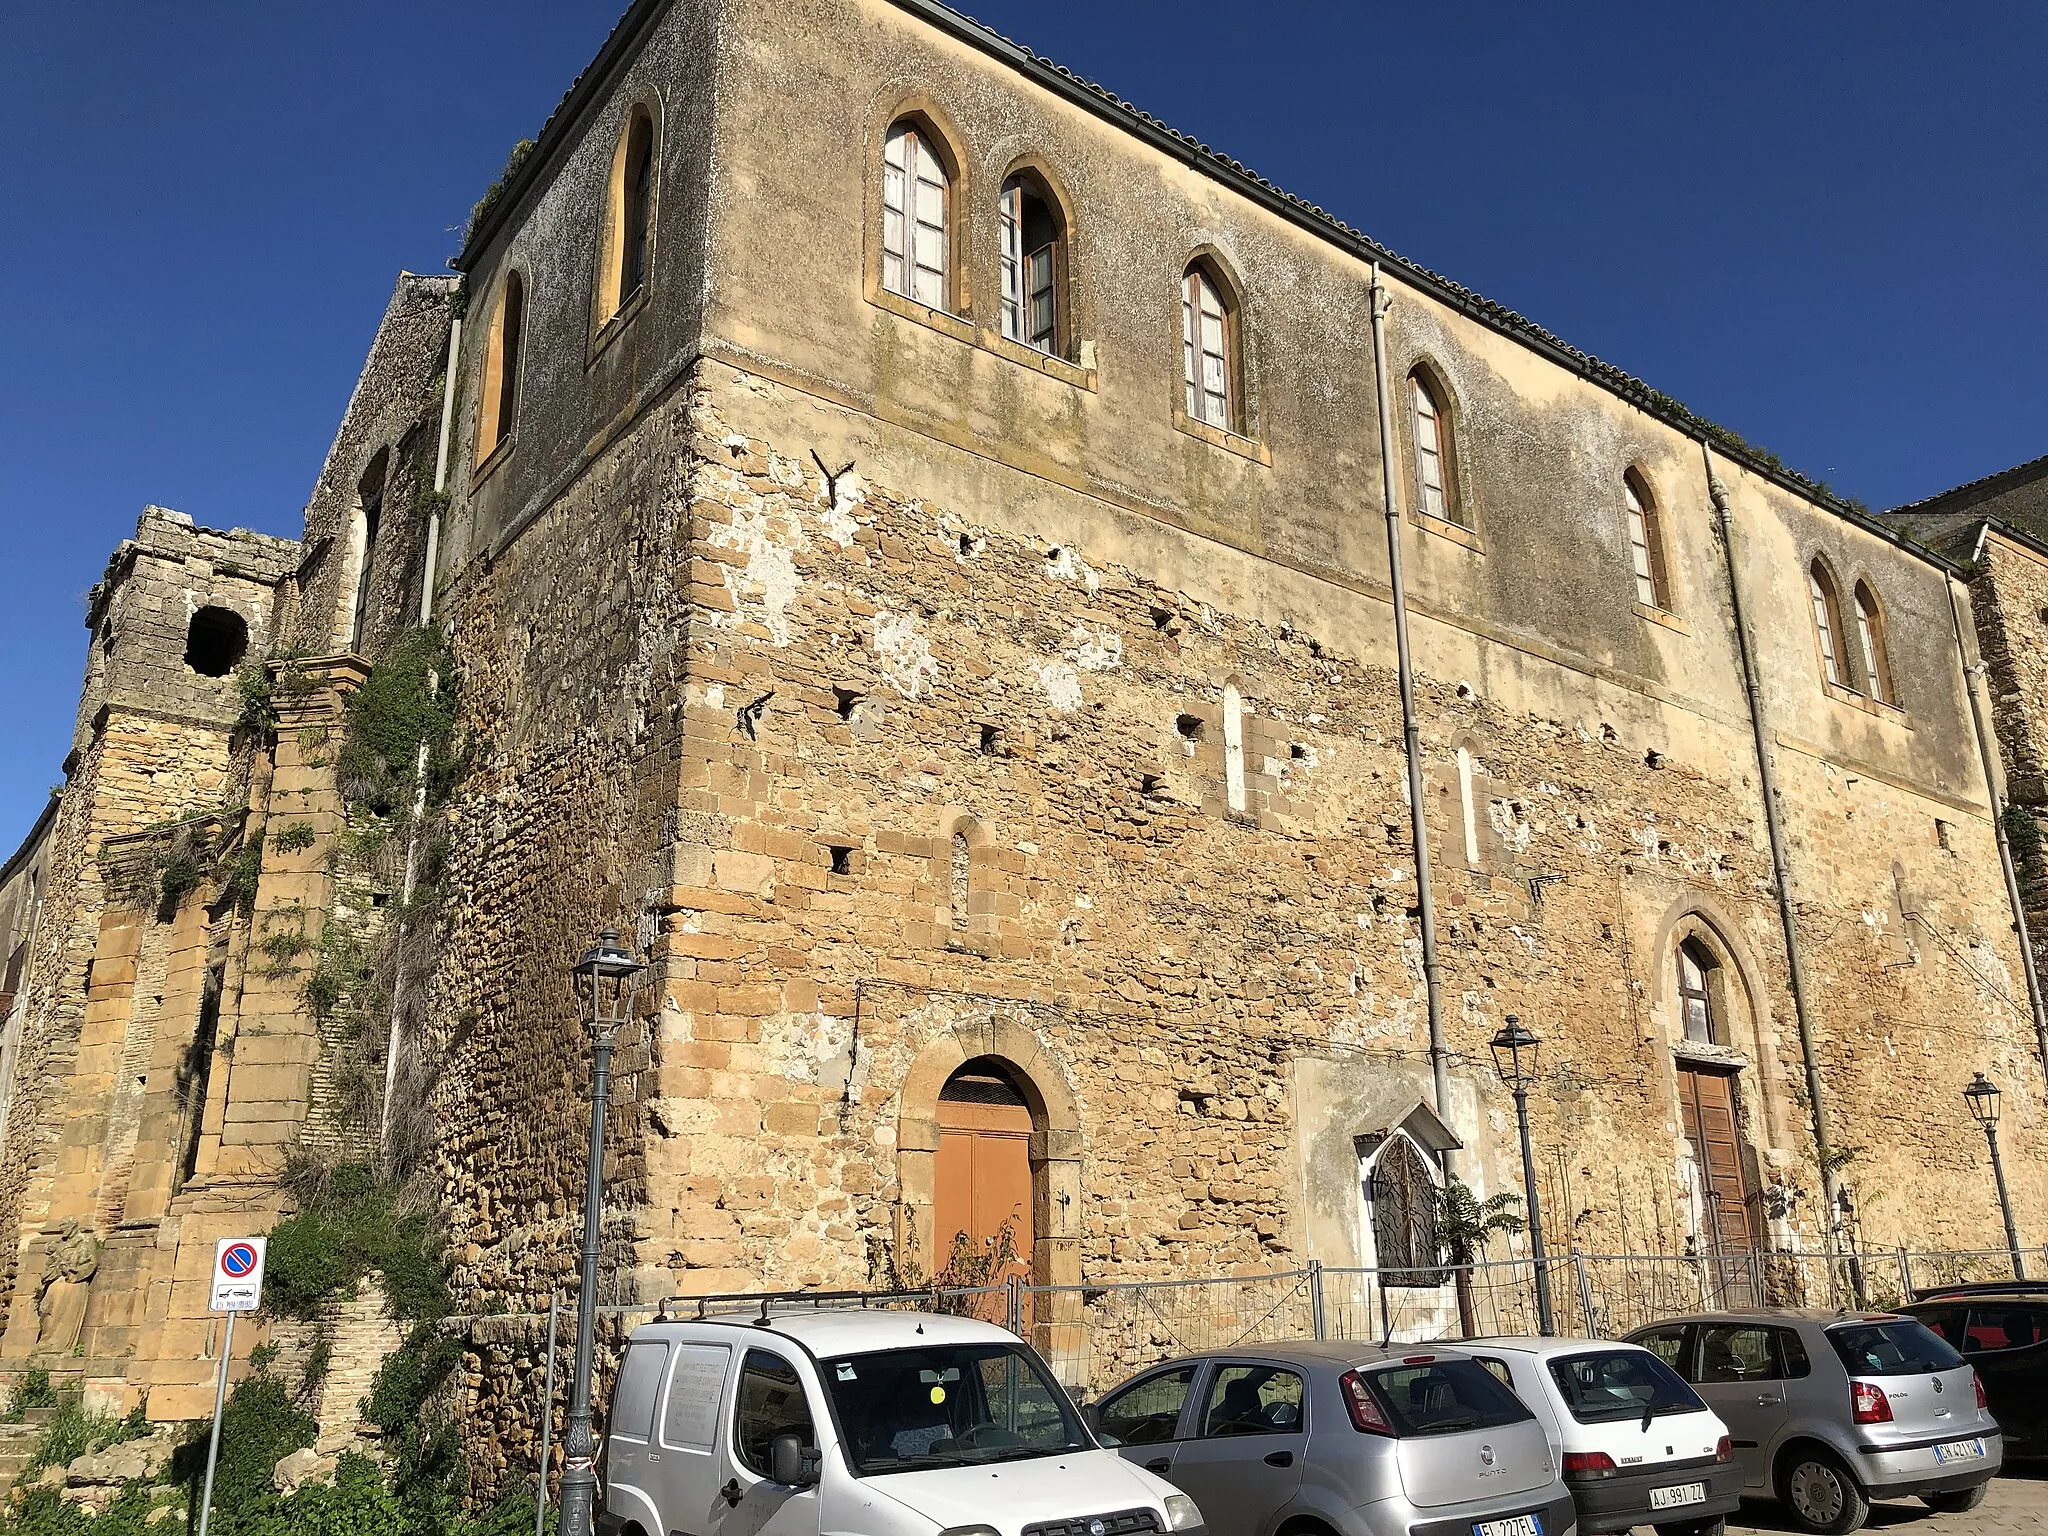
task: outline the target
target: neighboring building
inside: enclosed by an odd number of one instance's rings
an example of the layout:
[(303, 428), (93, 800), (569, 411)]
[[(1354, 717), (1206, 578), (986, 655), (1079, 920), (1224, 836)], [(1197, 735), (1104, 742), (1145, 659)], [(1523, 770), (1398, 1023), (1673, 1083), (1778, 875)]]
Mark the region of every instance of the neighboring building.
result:
[(1893, 510), (1885, 517), (1958, 564), (1968, 584), (1970, 614), (1991, 702), (1990, 720), (2003, 773), (1999, 794), (2009, 807), (2004, 820), (2038, 970), (2048, 963), (2048, 863), (2043, 850), (2044, 826), (2048, 826), (2048, 455)]
[[(69, 1216), (105, 1243), (79, 1341), (91, 1377), (168, 1418), (201, 1410), (211, 1341), (195, 1282), (224, 1223), (267, 1223), (291, 1156), (376, 1157), (439, 1185), (465, 1311), (540, 1309), (573, 1273), (581, 1206), (587, 1054), (565, 967), (609, 923), (654, 957), (614, 1080), (605, 1297), (879, 1283), (946, 1268), (954, 1235), (1009, 1236), (1033, 1278), (1067, 1286), (1325, 1263), (1433, 1267), (1418, 1233), (1451, 1166), (1484, 1195), (1520, 1187), (1512, 1113), (1486, 1044), (1511, 1011), (1545, 1041), (1533, 1106), (1550, 1241), (1559, 1250), (1988, 1246), (2000, 1232), (1959, 1090), (1982, 1067), (2007, 1088), (2005, 1141), (2024, 1230), (2048, 1229), (2041, 1069), (1953, 605), (1970, 603), (1956, 566), (1742, 450), (1703, 452), (1700, 424), (1660, 396), (928, 0), (642, 0), (628, 14), (473, 228), (452, 281), (403, 278), (307, 510), (303, 545), (245, 561), (250, 655), (272, 657), (271, 719), (209, 694), (137, 737), (209, 785), (106, 809), (122, 708), (85, 734), (57, 826), (65, 901), (23, 1128), (9, 1132), (20, 1277), (41, 1274)], [(341, 769), (344, 698), (398, 672), (427, 611), (459, 679), (459, 736), (411, 828), (406, 764)], [(1430, 1039), (1382, 505), (1388, 474), (1401, 501), (1444, 1037)], [(263, 847), (247, 881), (219, 851), (189, 893), (165, 884), (169, 819), (217, 814), (211, 849)], [(1384, 271), (1396, 462), (1382, 463), (1369, 283)], [(1795, 998), (1762, 784), (1773, 774), (1805, 995)], [(5, 1357), (47, 1356), (35, 1287), (16, 1280)], [(516, 1448), (528, 1413), (490, 1366), (474, 1411)], [(120, 1075), (178, 1049), (206, 1064), (203, 1094)], [(90, 874), (109, 836), (158, 876), (110, 896)], [(1819, 1108), (1858, 1218), (1837, 1232), (1816, 1143)], [(1449, 1285), (1410, 1286), (1410, 1321), (1456, 1317)], [(445, 495), (436, 493), (451, 320), (458, 310)], [(155, 963), (191, 981), (142, 1010), (138, 978)], [(204, 694), (162, 640), (147, 658), (165, 684)], [(314, 987), (349, 944), (385, 958)], [(1048, 1336), (1065, 1368), (1085, 1368), (1086, 1339)]]

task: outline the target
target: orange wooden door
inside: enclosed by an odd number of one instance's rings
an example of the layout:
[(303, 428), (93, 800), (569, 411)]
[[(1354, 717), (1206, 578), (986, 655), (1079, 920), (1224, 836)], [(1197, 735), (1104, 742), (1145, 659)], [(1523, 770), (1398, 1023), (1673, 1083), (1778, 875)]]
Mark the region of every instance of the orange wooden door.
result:
[(1683, 1126), (1699, 1167), (1706, 1200), (1710, 1251), (1718, 1253), (1747, 1253), (1753, 1245), (1750, 1221), (1751, 1194), (1741, 1153), (1734, 1098), (1734, 1074), (1681, 1067), (1678, 1076)]
[(962, 1253), (978, 1258), (995, 1254), (1007, 1223), (1010, 1261), (994, 1268), (980, 1284), (1001, 1285), (1013, 1274), (1029, 1279), (1034, 1237), (1032, 1179), (1030, 1157), (1031, 1115), (1026, 1105), (945, 1097), (940, 1101), (935, 1200), (935, 1272), (953, 1268), (957, 1241), (964, 1236)]

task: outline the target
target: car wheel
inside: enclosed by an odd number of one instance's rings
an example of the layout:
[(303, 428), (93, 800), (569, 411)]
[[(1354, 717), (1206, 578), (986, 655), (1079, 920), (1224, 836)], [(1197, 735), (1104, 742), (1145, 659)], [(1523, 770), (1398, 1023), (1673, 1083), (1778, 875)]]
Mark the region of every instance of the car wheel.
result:
[(1869, 1515), (1869, 1502), (1859, 1484), (1837, 1458), (1822, 1449), (1797, 1450), (1784, 1461), (1779, 1478), (1779, 1496), (1800, 1527), (1823, 1536), (1844, 1536), (1861, 1528)]
[(1922, 1495), (1923, 1502), (1934, 1512), (1947, 1514), (1960, 1514), (1974, 1509), (1984, 1502), (1988, 1492), (1988, 1483), (1980, 1483), (1967, 1489), (1952, 1490)]
[(1707, 1520), (1661, 1523), (1654, 1526), (1657, 1536), (1725, 1536), (1726, 1518), (1715, 1518)]

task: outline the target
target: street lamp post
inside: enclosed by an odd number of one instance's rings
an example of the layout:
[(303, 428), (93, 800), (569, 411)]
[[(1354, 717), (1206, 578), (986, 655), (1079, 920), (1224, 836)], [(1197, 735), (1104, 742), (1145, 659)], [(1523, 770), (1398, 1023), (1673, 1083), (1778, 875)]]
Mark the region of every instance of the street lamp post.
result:
[(1511, 1013), (1490, 1043), (1497, 1071), (1511, 1090), (1516, 1106), (1532, 1257), (1535, 1273), (1539, 1331), (1546, 1336), (1556, 1333), (1531, 1142), (1527, 1102), (1528, 1089), (1537, 1076), (1540, 1044), (1536, 1036), (1521, 1025), (1518, 1016)]
[(2024, 1266), (1997, 1139), (1997, 1127), (2001, 1109), (2001, 1090), (1981, 1071), (1977, 1071), (1963, 1093), (1970, 1112), (1986, 1136), (2007, 1243), (2015, 1279), (2025, 1279)]
[(561, 1536), (591, 1536), (596, 1488), (590, 1400), (603, 1188), (603, 1136), (608, 1107), (611, 1059), (617, 1033), (631, 1015), (643, 963), (621, 945), (617, 929), (608, 929), (572, 969), (581, 1023), (592, 1031), (594, 1049), (590, 1130), (572, 1393), (563, 1447), (564, 1462), (560, 1480)]

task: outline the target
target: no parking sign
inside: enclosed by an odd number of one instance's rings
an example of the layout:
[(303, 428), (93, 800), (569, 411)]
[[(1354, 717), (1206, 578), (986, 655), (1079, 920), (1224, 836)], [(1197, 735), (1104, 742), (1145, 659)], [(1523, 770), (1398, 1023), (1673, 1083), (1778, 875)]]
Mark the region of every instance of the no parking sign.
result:
[(262, 1237), (220, 1239), (217, 1244), (209, 1307), (214, 1312), (253, 1312), (260, 1306), (267, 1240)]

